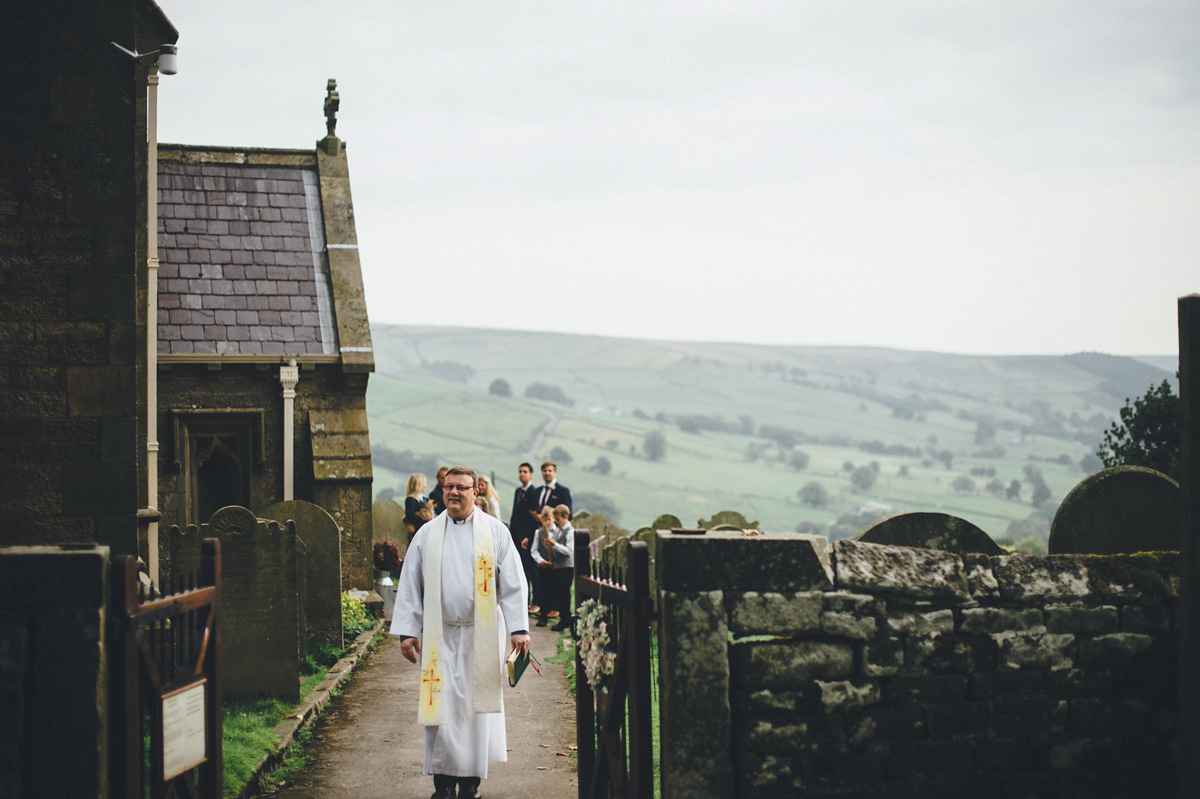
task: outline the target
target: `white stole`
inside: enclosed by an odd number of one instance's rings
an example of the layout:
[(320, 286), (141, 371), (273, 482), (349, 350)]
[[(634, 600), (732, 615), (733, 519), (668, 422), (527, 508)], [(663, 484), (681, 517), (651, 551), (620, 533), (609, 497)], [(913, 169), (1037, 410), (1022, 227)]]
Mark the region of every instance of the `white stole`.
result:
[[(474, 563), (474, 619), (473, 640), (474, 686), (474, 712), (479, 713), (500, 712), (502, 708), (501, 691), (501, 646), (497, 628), (498, 606), (494, 546), (487, 514), (475, 513), (478, 518), (472, 519)], [(442, 560), (444, 539), (450, 518), (443, 513), (440, 524), (430, 525), (423, 567), (424, 575), (423, 622), (420, 699), (418, 709), (418, 722), (426, 726), (439, 726), (443, 719), (442, 687), (446, 678), (441, 658), (442, 642)]]

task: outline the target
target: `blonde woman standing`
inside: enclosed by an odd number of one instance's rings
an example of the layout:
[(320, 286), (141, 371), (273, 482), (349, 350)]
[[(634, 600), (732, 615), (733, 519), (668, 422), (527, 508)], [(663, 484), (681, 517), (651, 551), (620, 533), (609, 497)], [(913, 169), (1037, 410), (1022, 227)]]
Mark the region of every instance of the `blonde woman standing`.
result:
[(427, 485), (427, 479), (425, 475), (420, 473), (412, 473), (408, 480), (406, 490), (404, 524), (410, 534), (415, 533), (426, 522), (433, 518), (433, 500), (427, 499), (424, 495)]
[(500, 517), (500, 507), (498, 495), (488, 478), (480, 473), (477, 478), (478, 494), (475, 504), (491, 516), (498, 518)]

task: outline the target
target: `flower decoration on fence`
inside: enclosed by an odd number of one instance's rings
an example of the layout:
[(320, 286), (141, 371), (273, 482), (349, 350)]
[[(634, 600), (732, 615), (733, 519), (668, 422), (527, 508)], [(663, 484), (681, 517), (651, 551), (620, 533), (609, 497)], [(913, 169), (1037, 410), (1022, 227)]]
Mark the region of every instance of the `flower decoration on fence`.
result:
[(589, 686), (594, 689), (598, 687), (606, 677), (614, 672), (616, 653), (610, 648), (611, 640), (608, 632), (607, 607), (593, 599), (588, 599), (578, 607), (577, 624), (579, 655), (584, 666), (586, 678)]
[(400, 570), (402, 563), (397, 545), (390, 540), (376, 541), (373, 547), (373, 556), (374, 566), (378, 571), (391, 573)]

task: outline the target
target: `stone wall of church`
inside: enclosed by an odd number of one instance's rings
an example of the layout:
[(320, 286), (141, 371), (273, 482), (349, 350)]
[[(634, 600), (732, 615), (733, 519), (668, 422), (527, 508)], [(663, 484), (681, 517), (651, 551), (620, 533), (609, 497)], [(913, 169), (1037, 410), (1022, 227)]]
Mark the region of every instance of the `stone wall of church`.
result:
[(662, 779), (664, 797), (873, 796), (1079, 797), (1174, 796), (1175, 765), (1177, 554), (1027, 557), (970, 555), (785, 534), (710, 533), (702, 537), (659, 533), (657, 563), (661, 591)]
[(138, 31), (133, 0), (83, 4), (49, 0), (8, 4), (0, 31), (0, 51), (5, 79), (6, 117), (0, 150), (0, 514), (6, 543), (101, 542), (122, 553), (137, 553), (138, 465), (138, 411), (144, 408), (144, 305), (137, 303), (146, 270), (137, 256), (139, 240), (144, 242), (144, 89), (139, 89), (132, 61), (107, 44), (115, 40), (133, 48)]
[[(223, 409), (253, 409), (262, 410), (261, 461), (250, 464), (248, 508), (257, 513), (283, 499), (283, 402), (278, 363), (226, 363), (212, 369), (206, 364), (162, 364), (159, 370), (159, 431), (160, 443), (159, 496), (163, 528), (207, 521), (189, 518), (184, 468), (176, 459), (176, 410), (219, 412)], [(342, 570), (344, 587), (367, 588), (373, 580), (370, 559), (370, 472), (334, 482), (314, 478), (314, 454), (309, 419), (313, 412), (365, 412), (365, 375), (346, 377), (336, 364), (302, 364), (294, 405), (294, 498), (322, 505), (342, 528)], [(165, 544), (160, 555), (170, 569)]]

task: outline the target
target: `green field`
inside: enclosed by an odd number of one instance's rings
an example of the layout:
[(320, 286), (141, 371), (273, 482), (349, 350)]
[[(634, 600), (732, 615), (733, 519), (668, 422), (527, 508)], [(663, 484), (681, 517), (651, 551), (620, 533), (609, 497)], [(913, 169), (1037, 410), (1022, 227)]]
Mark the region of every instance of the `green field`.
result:
[[(971, 356), (861, 348), (811, 348), (645, 341), (513, 331), (379, 326), (373, 329), (378, 373), (371, 378), (368, 399), (372, 445), (376, 449), (375, 492), (402, 494), (407, 471), (380, 466), (379, 447), (441, 463), (462, 463), (495, 475), (506, 514), (520, 460), (540, 461), (556, 446), (571, 456), (558, 475), (574, 494), (604, 498), (618, 510), (621, 526), (634, 529), (670, 512), (689, 525), (720, 510), (737, 510), (766, 530), (793, 530), (803, 521), (826, 527), (870, 502), (892, 511), (941, 511), (965, 518), (1000, 539), (1012, 521), (1034, 514), (1026, 467), (1039, 469), (1052, 495), (1048, 510), (1087, 474), (1081, 466), (1127, 397), (1138, 396), (1170, 374), (1136, 359), (1088, 353), (1066, 356)], [(810, 480), (822, 483), (832, 501), (818, 510), (801, 504), (796, 491)], [(845, 464), (877, 465), (875, 484), (866, 491), (853, 491)], [(557, 386), (573, 402), (570, 406), (523, 397), (533, 382)], [(650, 461), (643, 452), (646, 434), (657, 429), (666, 437), (666, 457)], [(992, 496), (984, 487), (993, 480), (1022, 482), (1018, 497)], [(498, 378), (511, 384), (512, 397), (492, 396), (487, 389)], [(810, 456), (803, 471), (791, 467), (794, 449)], [(601, 456), (612, 465), (608, 475), (590, 469)], [(975, 490), (951, 487), (959, 476), (973, 480)], [(532, 450), (547, 425), (550, 433)]]

